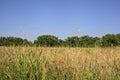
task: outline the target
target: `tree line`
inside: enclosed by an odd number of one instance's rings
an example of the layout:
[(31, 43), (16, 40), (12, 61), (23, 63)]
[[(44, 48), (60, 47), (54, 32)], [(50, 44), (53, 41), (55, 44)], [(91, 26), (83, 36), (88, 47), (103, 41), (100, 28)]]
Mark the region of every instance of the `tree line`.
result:
[(86, 35), (80, 37), (76, 36), (67, 37), (67, 38), (63, 40), (53, 35), (44, 35), (38, 36), (36, 40), (34, 40), (33, 44), (32, 42), (27, 40), (28, 39), (24, 39), (16, 37), (0, 37), (0, 46), (35, 46), (40, 47), (38, 46), (43, 47), (97, 47), (95, 46), (100, 47), (109, 47), (120, 46), (120, 34), (107, 34), (101, 37), (102, 38), (98, 37), (93, 37)]
[(28, 39), (24, 39), (17, 37), (0, 37), (0, 46), (31, 46), (32, 44), (32, 42), (27, 40)]

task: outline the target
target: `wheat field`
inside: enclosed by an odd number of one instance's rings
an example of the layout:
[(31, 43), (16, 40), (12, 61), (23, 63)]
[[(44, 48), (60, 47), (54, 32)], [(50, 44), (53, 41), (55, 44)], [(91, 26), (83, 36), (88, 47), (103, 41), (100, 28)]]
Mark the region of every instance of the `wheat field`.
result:
[(120, 80), (120, 47), (104, 48), (77, 48), (59, 47), (0, 47), (0, 80)]

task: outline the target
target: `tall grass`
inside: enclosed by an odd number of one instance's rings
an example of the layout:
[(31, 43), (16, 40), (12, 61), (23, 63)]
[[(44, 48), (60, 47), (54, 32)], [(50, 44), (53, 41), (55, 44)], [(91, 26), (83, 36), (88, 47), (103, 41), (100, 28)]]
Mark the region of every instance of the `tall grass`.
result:
[(0, 80), (120, 80), (120, 49), (119, 47), (113, 48), (65, 48), (53, 47), (55, 48), (45, 47), (0, 47)]

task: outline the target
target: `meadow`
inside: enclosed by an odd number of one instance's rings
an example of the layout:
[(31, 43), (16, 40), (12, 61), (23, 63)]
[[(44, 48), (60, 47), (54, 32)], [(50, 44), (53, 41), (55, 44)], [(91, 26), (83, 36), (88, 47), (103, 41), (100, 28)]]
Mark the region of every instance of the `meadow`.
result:
[(0, 47), (0, 80), (120, 80), (120, 47), (102, 48), (79, 48), (57, 47)]

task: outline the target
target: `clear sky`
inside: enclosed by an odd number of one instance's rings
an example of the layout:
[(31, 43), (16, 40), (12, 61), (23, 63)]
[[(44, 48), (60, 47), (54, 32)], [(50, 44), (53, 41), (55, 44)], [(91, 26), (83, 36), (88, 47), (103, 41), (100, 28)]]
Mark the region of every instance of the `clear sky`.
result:
[(120, 33), (120, 0), (0, 0), (0, 36), (12, 36), (26, 38), (29, 40), (33, 40), (37, 38), (40, 35), (49, 34), (54, 35), (62, 39), (64, 39), (68, 37), (69, 36), (80, 36), (84, 35), (97, 36), (103, 36), (103, 35), (108, 33), (115, 34)]

